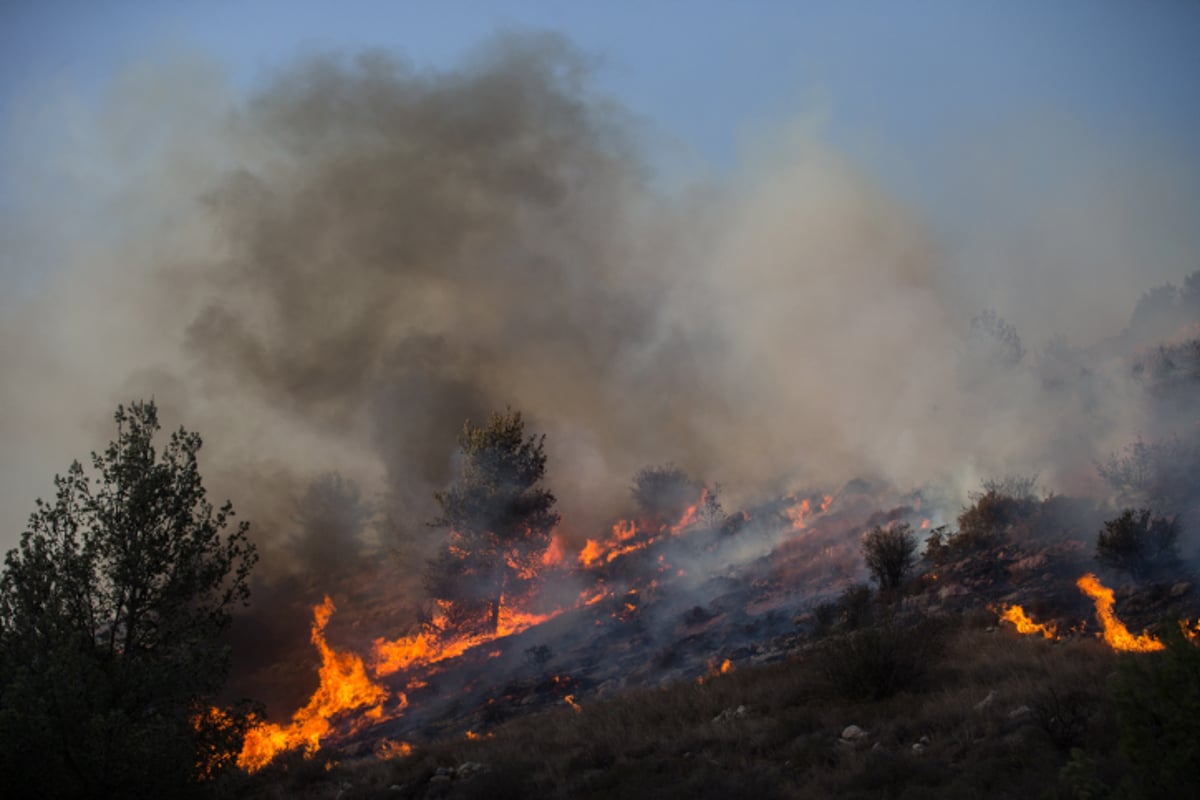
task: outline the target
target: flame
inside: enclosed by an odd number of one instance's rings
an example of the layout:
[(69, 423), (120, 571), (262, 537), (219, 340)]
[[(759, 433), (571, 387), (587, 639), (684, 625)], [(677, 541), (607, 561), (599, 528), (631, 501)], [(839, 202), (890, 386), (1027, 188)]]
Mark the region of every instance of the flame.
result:
[(566, 561), (566, 556), (563, 544), (557, 532), (552, 534), (551, 540), (549, 545), (543, 553), (540, 560), (543, 567), (557, 567), (565, 565)]
[(1126, 627), (1112, 612), (1115, 601), (1113, 591), (1103, 586), (1094, 574), (1088, 573), (1078, 579), (1076, 585), (1093, 600), (1103, 629), (1104, 640), (1116, 651), (1146, 652), (1162, 650), (1164, 646), (1161, 642), (1144, 633), (1136, 637), (1130, 633)]
[[(225, 749), (205, 742), (200, 745), (196, 764), (197, 775), (201, 781), (210, 780), (233, 760), (233, 755)], [(199, 732), (215, 731), (224, 734), (231, 732), (235, 724), (233, 716), (218, 707), (194, 709), (190, 719), (193, 729)]]
[(325, 638), (325, 628), (336, 607), (327, 595), (324, 602), (313, 609), (314, 618), (311, 639), (321, 655), (322, 663), (319, 672), (320, 684), (306, 706), (294, 713), (290, 723), (282, 725), (261, 721), (253, 723), (247, 732), (242, 750), (237, 760), (239, 766), (250, 772), (258, 771), (280, 752), (304, 746), (307, 756), (311, 756), (331, 729), (330, 718), (342, 712), (368, 707), (367, 718), (381, 719), (388, 691), (369, 680), (361, 658), (351, 653), (337, 651), (329, 647)]
[(1012, 623), (1020, 634), (1040, 634), (1047, 639), (1057, 639), (1056, 627), (1054, 624), (1039, 624), (1030, 619), (1020, 605), (1015, 604), (1004, 609), (999, 619)]
[(640, 531), (633, 521), (620, 520), (612, 526), (611, 538), (603, 541), (588, 539), (578, 561), (584, 568), (588, 568), (611, 562), (619, 556), (648, 546), (652, 540), (632, 541)]
[(926, 518), (921, 521), (920, 526), (920, 530), (929, 530), (931, 525), (931, 520), (928, 518)]
[(576, 700), (573, 694), (564, 695), (564, 701), (577, 713), (582, 713), (582, 707)]
[(382, 760), (397, 759), (404, 758), (412, 754), (414, 749), (412, 745), (406, 742), (393, 740), (384, 738), (380, 743), (375, 750), (376, 757)]
[(801, 531), (806, 529), (812, 515), (825, 513), (833, 502), (833, 496), (824, 494), (820, 504), (815, 513), (811, 499), (805, 498), (796, 503), (795, 495), (786, 498), (794, 504), (784, 510), (793, 531)]
[(429, 666), (441, 661), (459, 656), (477, 646), (518, 633), (557, 616), (560, 611), (538, 614), (523, 611), (502, 604), (499, 614), (496, 632), (474, 631), (456, 634), (445, 625), (443, 615), (440, 611), (433, 623), (417, 633), (391, 641), (381, 638), (375, 640), (373, 668), (377, 676), (387, 676), (403, 670)]

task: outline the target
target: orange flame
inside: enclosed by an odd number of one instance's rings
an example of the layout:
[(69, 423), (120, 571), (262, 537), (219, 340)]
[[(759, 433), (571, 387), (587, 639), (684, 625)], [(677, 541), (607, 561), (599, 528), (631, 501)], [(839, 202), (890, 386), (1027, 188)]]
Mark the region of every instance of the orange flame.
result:
[(499, 614), (497, 630), (493, 632), (485, 631), (474, 631), (467, 633), (453, 633), (436, 619), (433, 625), (415, 634), (390, 641), (380, 637), (374, 641), (374, 657), (373, 668), (376, 676), (387, 676), (399, 671), (431, 665), (444, 660), (456, 657), (475, 647), (525, 630), (557, 616), (560, 611), (544, 614), (536, 614), (522, 611), (502, 605)]
[(582, 707), (576, 700), (573, 694), (568, 694), (562, 699), (577, 713), (582, 713)]
[(369, 707), (366, 716), (371, 719), (382, 719), (384, 702), (388, 696), (387, 690), (369, 680), (361, 658), (351, 653), (337, 651), (327, 646), (325, 628), (336, 607), (327, 596), (322, 604), (314, 607), (311, 639), (321, 655), (322, 663), (319, 672), (320, 684), (307, 705), (294, 714), (290, 723), (285, 725), (263, 722), (254, 723), (248, 730), (237, 764), (249, 772), (258, 771), (280, 752), (304, 746), (307, 756), (311, 756), (331, 729), (330, 718), (342, 712)]
[(1161, 642), (1144, 633), (1136, 637), (1130, 633), (1126, 627), (1112, 612), (1115, 601), (1113, 591), (1103, 586), (1094, 574), (1088, 573), (1078, 579), (1077, 586), (1093, 600), (1102, 626), (1104, 639), (1109, 646), (1118, 651), (1147, 652), (1162, 650), (1164, 646)]
[(784, 511), (794, 531), (801, 531), (806, 529), (812, 516), (825, 513), (833, 502), (833, 496), (824, 494), (818, 509), (814, 511), (812, 501), (807, 497), (795, 503), (796, 498), (793, 496), (786, 498), (794, 503), (789, 507)]
[(380, 760), (399, 759), (404, 758), (412, 754), (414, 749), (410, 743), (388, 739), (384, 738), (380, 743), (375, 750), (376, 755)]
[(551, 537), (550, 544), (541, 556), (541, 564), (545, 567), (555, 567), (564, 565), (566, 562), (566, 556), (561, 539), (556, 532)]
[(1006, 608), (1000, 616), (1000, 619), (1012, 623), (1020, 634), (1040, 634), (1047, 639), (1057, 639), (1056, 626), (1053, 624), (1039, 624), (1030, 619), (1020, 605), (1015, 604)]

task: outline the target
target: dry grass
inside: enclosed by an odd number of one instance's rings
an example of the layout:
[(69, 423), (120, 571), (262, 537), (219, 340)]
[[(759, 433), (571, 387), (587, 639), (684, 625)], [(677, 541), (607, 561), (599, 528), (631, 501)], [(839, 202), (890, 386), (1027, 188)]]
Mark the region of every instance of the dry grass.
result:
[[(941, 654), (928, 663), (922, 680), (879, 701), (854, 701), (833, 690), (817, 650), (792, 662), (739, 670), (704, 682), (630, 692), (608, 699), (585, 702), (580, 713), (566, 706), (499, 725), (484, 739), (439, 741), (398, 760), (365, 759), (326, 770), (319, 762), (293, 762), (240, 793), (260, 797), (427, 798), (652, 798), (922, 797), (1052, 797), (1072, 745), (1112, 750), (1112, 721), (1105, 713), (1104, 684), (1116, 661), (1112, 653), (1091, 639), (1057, 643), (964, 625), (948, 633)], [(469, 761), (487, 765), (487, 771), (466, 779), (436, 780), (438, 768), (455, 768)], [(870, 732), (860, 743), (843, 743), (840, 732), (852, 723)], [(747, 707), (744, 716), (715, 722), (725, 710)]]

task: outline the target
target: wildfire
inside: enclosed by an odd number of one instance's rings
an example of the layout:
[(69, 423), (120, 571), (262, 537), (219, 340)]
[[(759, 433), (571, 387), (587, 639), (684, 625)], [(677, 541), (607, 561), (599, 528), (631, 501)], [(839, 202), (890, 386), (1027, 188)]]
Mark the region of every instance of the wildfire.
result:
[(1164, 646), (1161, 642), (1144, 633), (1136, 637), (1130, 633), (1126, 627), (1112, 612), (1115, 601), (1113, 591), (1102, 585), (1094, 574), (1089, 573), (1079, 578), (1076, 585), (1093, 600), (1102, 626), (1104, 639), (1115, 651), (1146, 652), (1162, 650)]
[(541, 564), (545, 567), (554, 567), (563, 566), (566, 562), (566, 554), (561, 540), (558, 534), (554, 533), (551, 538), (550, 544), (541, 556)]
[(1015, 604), (1004, 609), (999, 619), (1012, 623), (1020, 634), (1041, 634), (1045, 639), (1057, 639), (1056, 627), (1053, 623), (1047, 624), (1039, 624), (1030, 619), (1020, 605)]
[(523, 631), (550, 619), (560, 613), (535, 614), (502, 605), (499, 613), (497, 629), (493, 632), (477, 630), (465, 633), (455, 633), (446, 626), (440, 613), (433, 624), (415, 634), (390, 641), (380, 638), (375, 640), (373, 669), (376, 675), (382, 677), (404, 670), (431, 665), (437, 662), (456, 657), (479, 645)]
[(247, 732), (242, 750), (237, 760), (238, 765), (249, 772), (258, 771), (282, 751), (303, 747), (310, 757), (331, 729), (330, 718), (342, 712), (369, 707), (364, 716), (372, 720), (382, 719), (384, 710), (383, 705), (388, 696), (388, 691), (371, 681), (361, 659), (357, 655), (332, 649), (325, 640), (325, 628), (336, 607), (327, 596), (323, 603), (314, 607), (311, 639), (321, 655), (322, 662), (319, 672), (320, 684), (306, 706), (294, 713), (290, 723), (282, 725), (260, 721), (253, 723)]
[(384, 738), (380, 743), (375, 751), (377, 757), (383, 760), (396, 759), (404, 758), (412, 754), (414, 749), (410, 743), (388, 739)]
[(641, 549), (649, 545), (652, 540), (633, 541), (640, 531), (635, 523), (627, 520), (620, 520), (613, 525), (610, 538), (603, 541), (588, 539), (579, 556), (579, 564), (585, 568), (595, 567), (603, 563), (609, 563), (621, 555)]
[(808, 498), (804, 498), (797, 503), (794, 496), (789, 498), (794, 503), (784, 511), (794, 531), (801, 531), (806, 529), (810, 519), (815, 513), (824, 514), (833, 502), (833, 497), (829, 495), (824, 495), (816, 511), (814, 511), (812, 500)]
[(569, 694), (564, 696), (563, 700), (577, 713), (582, 713), (582, 707), (576, 700), (573, 694)]

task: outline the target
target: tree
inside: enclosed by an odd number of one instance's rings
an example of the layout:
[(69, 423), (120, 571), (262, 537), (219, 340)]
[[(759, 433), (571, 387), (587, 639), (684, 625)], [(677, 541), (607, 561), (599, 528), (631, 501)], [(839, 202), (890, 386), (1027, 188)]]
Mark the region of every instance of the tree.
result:
[(1151, 510), (1145, 508), (1137, 510), (1127, 508), (1118, 516), (1104, 523), (1104, 529), (1098, 534), (1096, 548), (1096, 559), (1106, 566), (1126, 571), (1135, 577), (1144, 577), (1159, 569), (1176, 565), (1179, 559), (1178, 542), (1180, 527), (1177, 518), (1154, 516)]
[(335, 472), (326, 472), (314, 478), (297, 502), (293, 515), (296, 531), (290, 542), (292, 550), (308, 569), (337, 570), (352, 566), (362, 557), (362, 533), (373, 515), (371, 507), (363, 501), (357, 484)]
[(552, 510), (556, 500), (551, 492), (538, 486), (545, 473), (544, 436), (526, 438), (521, 413), (509, 411), (503, 414), (493, 413), (486, 427), (474, 426), (468, 419), (459, 437), (460, 469), (458, 479), (447, 491), (434, 495), (442, 513), (430, 525), (449, 530), (448, 541), (427, 567), (425, 581), (428, 594), (442, 601), (453, 624), (485, 623), (488, 630), (496, 631), (503, 600), (526, 594), (536, 579), (541, 557), (551, 541), (551, 533), (560, 516)]
[(6, 776), (6, 792), (44, 797), (185, 796), (205, 789), (197, 779), (210, 766), (229, 762), (239, 743), (210, 728), (200, 712), (226, 680), (230, 660), (221, 638), (230, 623), (233, 606), (248, 601), (248, 575), (257, 558), (244, 521), (226, 533), (234, 514), (228, 502), (216, 512), (206, 498), (197, 463), (201, 437), (180, 428), (159, 455), (152, 442), (159, 427), (154, 403), (138, 403), (115, 411), (119, 437), (100, 455), (92, 453), (95, 483), (77, 461), (56, 482), (54, 502), (39, 501), (17, 548), (8, 552), (0, 584), (0, 773)]
[(640, 515), (657, 524), (668, 524), (677, 521), (687, 508), (696, 502), (701, 495), (702, 485), (692, 479), (682, 470), (669, 463), (659, 466), (647, 466), (638, 471), (633, 478), (631, 493)]
[(898, 588), (909, 571), (915, 563), (918, 544), (909, 524), (905, 523), (888, 528), (877, 526), (865, 535), (862, 546), (863, 555), (871, 575), (878, 583), (881, 590), (890, 590)]

